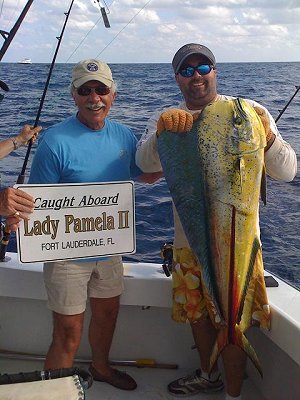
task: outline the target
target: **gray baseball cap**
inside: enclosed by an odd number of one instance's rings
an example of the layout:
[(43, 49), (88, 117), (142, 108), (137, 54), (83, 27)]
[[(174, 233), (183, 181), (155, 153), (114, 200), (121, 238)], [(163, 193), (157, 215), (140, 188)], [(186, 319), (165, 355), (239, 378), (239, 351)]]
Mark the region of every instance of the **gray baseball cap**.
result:
[(183, 46), (178, 50), (174, 56), (172, 63), (173, 68), (175, 73), (177, 74), (181, 67), (187, 57), (193, 54), (198, 54), (203, 56), (207, 58), (211, 63), (214, 67), (216, 64), (216, 62), (214, 54), (212, 53), (210, 49), (203, 45), (194, 43), (190, 43)]

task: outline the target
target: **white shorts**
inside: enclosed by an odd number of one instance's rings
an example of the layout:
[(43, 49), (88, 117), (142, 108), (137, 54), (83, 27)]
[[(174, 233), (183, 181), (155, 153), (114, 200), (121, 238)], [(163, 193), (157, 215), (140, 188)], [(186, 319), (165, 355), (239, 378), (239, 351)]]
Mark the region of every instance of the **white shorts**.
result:
[(48, 306), (51, 310), (64, 315), (72, 315), (79, 314), (85, 311), (87, 298), (110, 298), (118, 296), (122, 293), (124, 288), (123, 281), (123, 269), (122, 258), (118, 255), (105, 260), (90, 262), (84, 262), (68, 261), (44, 263), (44, 279), (48, 297)]

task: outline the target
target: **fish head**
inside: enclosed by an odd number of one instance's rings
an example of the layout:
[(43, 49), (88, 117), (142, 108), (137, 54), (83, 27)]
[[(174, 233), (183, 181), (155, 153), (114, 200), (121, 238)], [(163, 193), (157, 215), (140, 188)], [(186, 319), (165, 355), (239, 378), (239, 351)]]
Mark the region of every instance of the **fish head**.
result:
[(229, 138), (230, 142), (228, 147), (228, 151), (233, 154), (240, 155), (250, 154), (264, 148), (266, 145), (266, 140), (264, 127), (260, 118), (251, 106), (246, 100), (239, 98), (232, 101), (232, 133)]

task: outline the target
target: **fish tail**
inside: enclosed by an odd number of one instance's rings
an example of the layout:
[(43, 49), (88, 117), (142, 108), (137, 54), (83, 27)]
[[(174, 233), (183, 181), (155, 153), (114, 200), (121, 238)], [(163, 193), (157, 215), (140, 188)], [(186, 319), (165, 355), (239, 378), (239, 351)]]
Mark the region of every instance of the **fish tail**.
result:
[(231, 336), (231, 340), (229, 339), (228, 328), (222, 328), (219, 332), (211, 354), (210, 361), (210, 371), (212, 370), (218, 359), (223, 350), (230, 344), (240, 347), (247, 355), (253, 363), (262, 377), (263, 377), (262, 369), (258, 358), (256, 353), (254, 349), (238, 325), (235, 325), (235, 332), (233, 336)]

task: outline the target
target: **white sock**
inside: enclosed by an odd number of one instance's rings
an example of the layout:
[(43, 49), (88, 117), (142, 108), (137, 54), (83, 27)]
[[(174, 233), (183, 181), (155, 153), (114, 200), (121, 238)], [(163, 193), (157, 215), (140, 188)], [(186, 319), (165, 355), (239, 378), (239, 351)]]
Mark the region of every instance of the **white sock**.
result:
[(209, 376), (207, 372), (201, 371), (201, 375), (204, 379), (209, 380)]
[(216, 371), (210, 374), (210, 375), (206, 372), (202, 371), (201, 374), (202, 377), (207, 380), (212, 381), (213, 381), (217, 380), (220, 374), (219, 371)]
[(231, 396), (228, 394), (226, 394), (226, 396), (225, 400), (242, 400), (242, 399), (241, 395), (240, 395), (236, 397)]
[(209, 380), (211, 381), (215, 381), (219, 378), (220, 374), (220, 373), (218, 370), (213, 372), (209, 375)]

